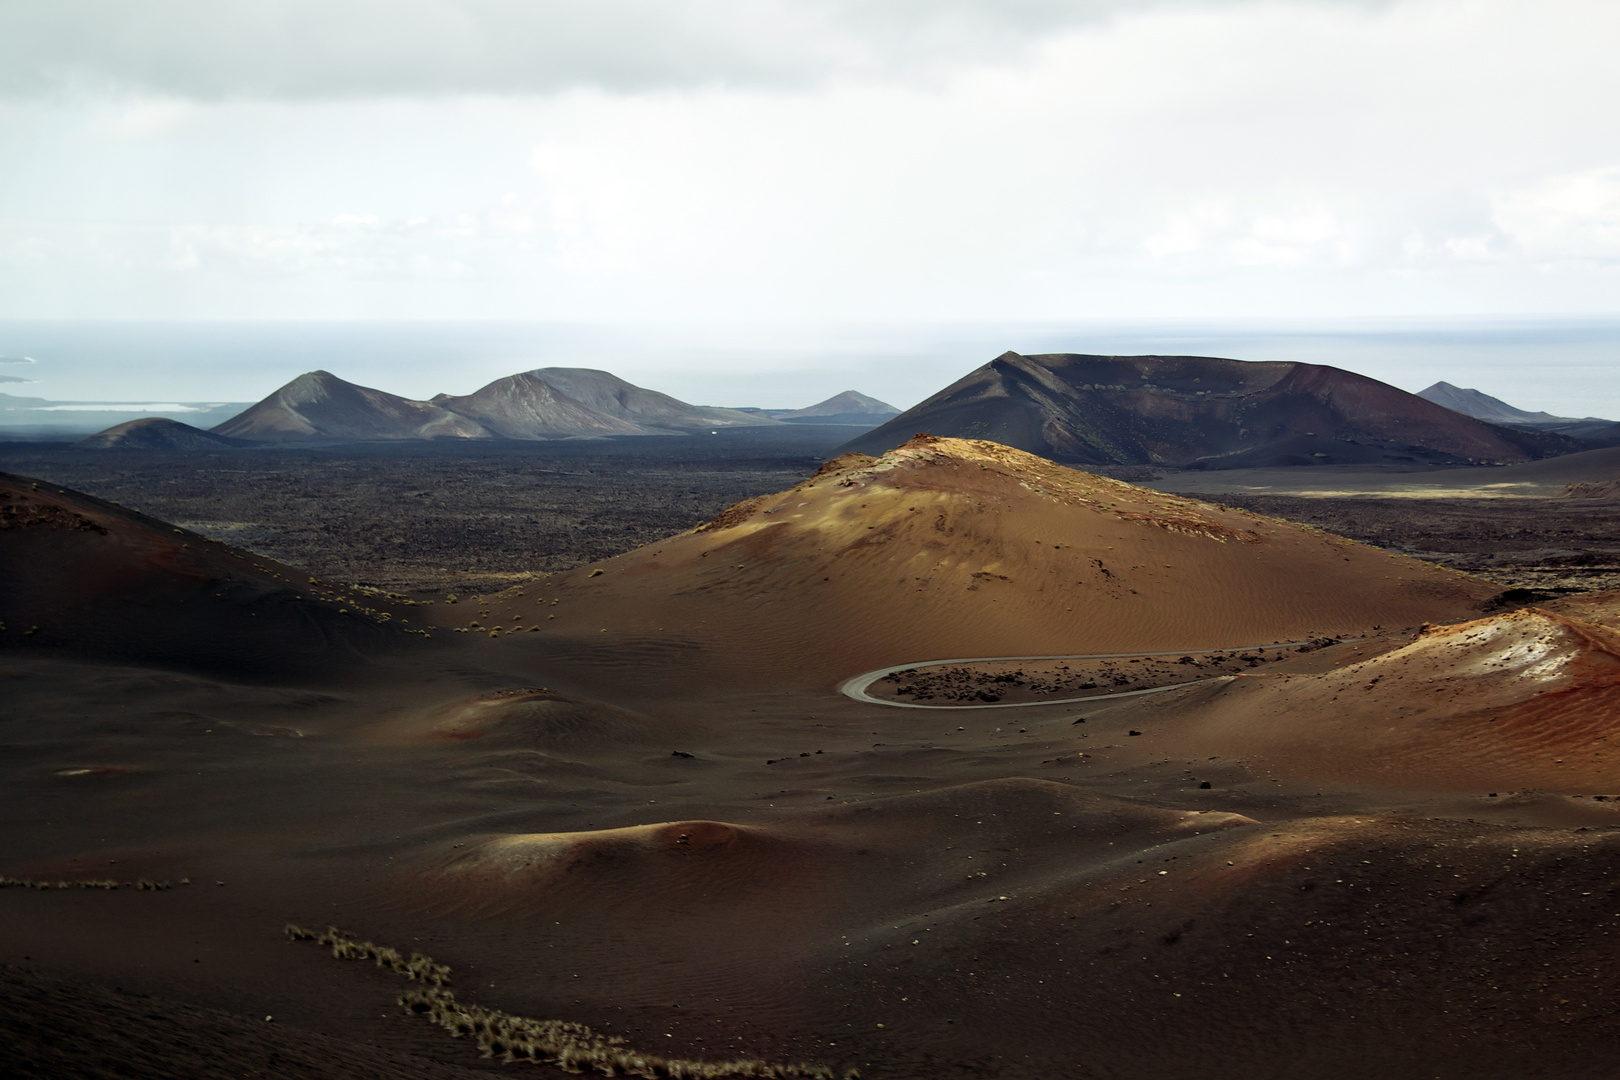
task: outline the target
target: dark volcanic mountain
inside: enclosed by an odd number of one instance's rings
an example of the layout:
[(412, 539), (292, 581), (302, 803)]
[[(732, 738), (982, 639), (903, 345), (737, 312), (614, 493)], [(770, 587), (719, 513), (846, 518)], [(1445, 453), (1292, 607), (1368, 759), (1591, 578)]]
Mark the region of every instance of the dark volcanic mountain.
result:
[(842, 424), (875, 424), (899, 414), (901, 410), (879, 400), (852, 390), (847, 390), (819, 403), (803, 409), (787, 411), (770, 411), (770, 415), (780, 420), (792, 423)]
[(81, 440), (78, 445), (85, 448), (147, 450), (189, 451), (226, 449), (250, 445), (249, 441), (208, 432), (181, 422), (159, 417), (146, 417), (119, 424)]
[(254, 441), (281, 442), (333, 439), (412, 439), (445, 437), (476, 438), (489, 437), (490, 433), (476, 421), (446, 410), (435, 404), (403, 398), (386, 392), (349, 383), (323, 370), (303, 374), (240, 414), (211, 429), (215, 434)]
[(1543, 411), (1531, 412), (1518, 408), (1475, 389), (1463, 388), (1442, 381), (1418, 392), (1418, 396), (1474, 418), (1494, 423), (1560, 434), (1605, 446), (1620, 444), (1620, 423), (1596, 417), (1577, 418), (1556, 416)]
[(768, 418), (734, 409), (690, 405), (671, 396), (636, 386), (605, 371), (582, 368), (548, 367), (530, 372), (575, 400), (606, 415), (635, 423), (655, 433), (709, 430), (721, 427), (767, 426), (775, 422)]
[(1440, 381), (1418, 392), (1417, 396), (1468, 416), (1494, 423), (1521, 424), (1536, 424), (1566, 422), (1574, 422), (1575, 418), (1560, 417), (1544, 412), (1531, 412), (1517, 408), (1499, 399), (1472, 388), (1461, 388), (1444, 381)]
[(476, 420), (501, 437), (532, 440), (619, 435), (655, 435), (686, 434), (723, 427), (771, 425), (776, 421), (736, 410), (693, 406), (665, 394), (639, 387), (602, 370), (572, 368), (546, 368), (504, 377), (467, 396), (437, 395), (434, 404)]
[(648, 433), (644, 426), (597, 410), (564, 393), (532, 371), (500, 378), (470, 395), (455, 396), (440, 394), (433, 399), (433, 404), (473, 420), (502, 438), (530, 440), (617, 435), (639, 435)]
[(921, 431), (943, 436), (990, 439), (1058, 460), (1095, 465), (1122, 464), (1209, 468), (1376, 462), (1510, 462), (1550, 456), (1582, 448), (1570, 437), (1487, 424), (1372, 379), (1332, 367), (1292, 362), (1247, 362), (1222, 358), (1056, 354), (1029, 356), (1008, 352), (871, 432), (850, 441), (841, 449), (881, 454)]

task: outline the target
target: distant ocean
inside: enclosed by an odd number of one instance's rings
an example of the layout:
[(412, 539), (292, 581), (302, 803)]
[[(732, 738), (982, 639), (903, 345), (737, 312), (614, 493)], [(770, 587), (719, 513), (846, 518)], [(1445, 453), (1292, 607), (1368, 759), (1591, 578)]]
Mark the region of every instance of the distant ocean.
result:
[[(257, 400), (300, 373), (322, 367), (348, 380), (410, 397), (469, 392), (501, 375), (542, 366), (593, 366), (697, 404), (791, 408), (809, 405), (848, 388), (907, 408), (1004, 351), (1213, 355), (1249, 360), (1295, 360), (1339, 366), (1415, 392), (1439, 380), (1483, 391), (1526, 410), (1620, 419), (1620, 318), (1528, 318), (1295, 321), (1130, 320), (1074, 323), (674, 326), (512, 323), (345, 322), (209, 323), (0, 321), (0, 394), (46, 400), (51, 422), (93, 430), (108, 416), (166, 415), (216, 423), (216, 409)], [(31, 409), (0, 409), (0, 425), (17, 426)], [(81, 403), (126, 403), (110, 410), (71, 408)]]

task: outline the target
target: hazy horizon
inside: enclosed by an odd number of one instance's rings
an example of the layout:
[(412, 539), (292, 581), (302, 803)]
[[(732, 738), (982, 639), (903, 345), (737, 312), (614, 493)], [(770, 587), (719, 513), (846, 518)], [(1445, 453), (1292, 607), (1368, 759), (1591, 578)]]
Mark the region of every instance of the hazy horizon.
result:
[(349, 381), (424, 400), (438, 392), (467, 393), (503, 375), (544, 366), (596, 367), (695, 404), (796, 409), (851, 388), (906, 409), (1005, 351), (1225, 356), (1245, 360), (1293, 360), (1342, 367), (1415, 393), (1439, 380), (1477, 389), (1525, 409), (1562, 415), (1620, 417), (1620, 387), (1609, 376), (1620, 356), (1620, 318), (1519, 317), (1490, 319), (1278, 320), (1101, 320), (1082, 323), (1013, 323), (673, 326), (474, 321), (0, 321), (1, 392), (56, 401), (139, 402), (256, 401), (303, 372), (324, 368)]
[(837, 0), (612, 0), (586, 5), (499, 0), (400, 0), (383, 12), (367, 0), (76, 0), (0, 6), (0, 322), (0, 355), (37, 355), (38, 365), (0, 364), (0, 392), (77, 400), (256, 399), (313, 366), (409, 396), (468, 391), (497, 376), (544, 364), (597, 366), (692, 402), (794, 408), (851, 387), (905, 408), (1003, 351), (1178, 352), (1331, 363), (1413, 390), (1444, 379), (1537, 411), (1620, 417), (1620, 70), (1608, 46), (1620, 36), (1620, 5), (1587, 0), (991, 0), (863, 5)]

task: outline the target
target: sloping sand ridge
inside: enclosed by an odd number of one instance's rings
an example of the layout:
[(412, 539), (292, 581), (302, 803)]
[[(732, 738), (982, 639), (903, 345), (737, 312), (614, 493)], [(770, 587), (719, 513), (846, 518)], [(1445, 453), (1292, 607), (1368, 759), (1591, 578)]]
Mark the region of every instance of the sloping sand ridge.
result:
[(791, 491), (742, 503), (690, 533), (486, 601), (481, 627), (541, 624), (549, 635), (698, 643), (731, 680), (817, 684), (888, 664), (971, 655), (1031, 655), (1214, 648), (1364, 632), (1474, 614), (1493, 587), (1304, 527), (1083, 473), (992, 443), (921, 436), (879, 459), (846, 454)]

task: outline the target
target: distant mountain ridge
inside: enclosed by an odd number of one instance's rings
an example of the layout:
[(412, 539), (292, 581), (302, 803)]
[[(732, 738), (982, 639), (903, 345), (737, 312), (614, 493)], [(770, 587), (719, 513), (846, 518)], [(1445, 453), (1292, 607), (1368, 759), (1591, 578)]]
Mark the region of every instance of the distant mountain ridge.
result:
[(731, 409), (690, 405), (669, 395), (639, 387), (608, 372), (594, 369), (552, 367), (533, 370), (498, 379), (468, 396), (437, 395), (432, 403), (476, 420), (502, 438), (524, 440), (593, 437), (612, 435), (681, 435), (727, 427), (775, 425), (771, 418)]
[(570, 397), (530, 371), (496, 380), (469, 395), (455, 396), (441, 394), (432, 399), (432, 404), (477, 421), (493, 434), (503, 438), (524, 440), (594, 436), (645, 434), (645, 428), (633, 422), (604, 414)]
[(691, 405), (665, 394), (637, 386), (605, 371), (594, 369), (550, 367), (535, 370), (530, 373), (574, 399), (606, 415), (641, 425), (651, 433), (685, 432), (723, 427), (766, 426), (773, 422), (736, 409)]
[(841, 449), (881, 455), (922, 430), (938, 436), (993, 440), (1056, 460), (1087, 465), (1157, 465), (1186, 468), (1229, 468), (1331, 463), (1441, 463), (1525, 461), (1583, 448), (1564, 435), (1496, 425), (1475, 419), (1378, 381), (1333, 367), (1293, 362), (1250, 362), (1213, 357), (1056, 354), (1028, 356), (1007, 352), (876, 429), (846, 443)]
[(1477, 419), (1498, 423), (1540, 424), (1546, 423), (1577, 422), (1577, 418), (1561, 417), (1544, 412), (1530, 412), (1515, 407), (1499, 399), (1472, 388), (1460, 388), (1443, 380), (1417, 392), (1417, 396)]
[(612, 436), (683, 435), (729, 427), (776, 425), (771, 417), (741, 410), (690, 405), (666, 394), (639, 387), (603, 370), (553, 367), (502, 377), (467, 395), (439, 394), (430, 401), (413, 400), (348, 382), (324, 370), (301, 375), (251, 407), (212, 429), (215, 434), (259, 442), (445, 438), (541, 440)]
[(349, 383), (324, 370), (304, 373), (235, 417), (211, 429), (214, 434), (260, 442), (282, 442), (327, 439), (422, 439), (443, 437), (488, 438), (491, 433), (478, 422), (432, 404)]
[(1516, 407), (1476, 389), (1464, 388), (1442, 381), (1418, 392), (1418, 396), (1468, 416), (1489, 422), (1566, 435), (1599, 445), (1620, 445), (1620, 423), (1596, 417), (1575, 418), (1558, 416), (1544, 412), (1530, 412)]

